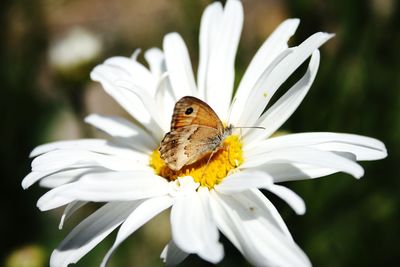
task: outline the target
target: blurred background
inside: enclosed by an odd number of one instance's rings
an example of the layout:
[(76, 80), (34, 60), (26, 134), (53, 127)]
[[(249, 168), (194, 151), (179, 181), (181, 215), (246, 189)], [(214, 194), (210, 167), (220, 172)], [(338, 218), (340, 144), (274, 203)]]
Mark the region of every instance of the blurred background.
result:
[[(400, 25), (399, 2), (395, 0), (326, 1), (318, 0), (285, 1), (273, 0), (244, 0), (245, 20), (236, 63), (236, 80), (239, 81), (256, 50), (279, 23), (290, 17), (301, 17), (301, 24), (290, 44), (296, 45), (316, 31), (334, 32), (337, 36), (321, 48), (321, 66), (315, 82), (304, 102), (282, 129), (289, 132), (320, 131), (348, 132), (375, 137), (383, 141), (388, 148), (389, 157), (381, 161), (362, 163), (366, 171), (365, 177), (357, 181), (348, 175), (339, 174), (316, 180), (288, 183), (287, 185), (303, 197), (307, 205), (307, 214), (298, 216), (282, 201), (269, 195), (287, 223), (296, 241), (309, 257), (315, 266), (395, 266), (400, 260), (400, 249), (398, 242), (400, 235), (400, 84)], [(199, 22), (203, 9), (211, 0), (188, 1), (182, 0), (119, 0), (111, 1), (85, 0), (2, 0), (0, 4), (0, 85), (1, 89), (0, 110), (3, 119), (0, 143), (2, 177), (0, 181), (0, 265), (8, 267), (34, 267), (47, 266), (50, 253), (76, 224), (95, 209), (96, 205), (85, 207), (71, 218), (63, 231), (57, 228), (62, 209), (43, 213), (36, 208), (36, 201), (46, 191), (36, 186), (26, 191), (21, 188), (21, 180), (30, 170), (29, 152), (36, 146), (49, 141), (97, 136), (96, 132), (82, 123), (83, 116), (94, 112), (107, 115), (126, 115), (118, 105), (104, 93), (99, 84), (90, 81), (89, 74), (92, 67), (109, 57), (117, 55), (130, 56), (137, 47), (145, 50), (154, 46), (161, 47), (163, 35), (174, 30), (182, 34), (190, 50), (193, 64), (197, 67)], [(168, 213), (163, 213), (130, 237), (113, 256), (110, 266), (163, 266), (158, 256), (169, 239)], [(76, 266), (98, 266), (114, 239), (115, 232), (80, 261)], [(227, 257), (217, 266), (249, 266), (236, 249), (224, 239)], [(181, 266), (211, 266), (192, 255)]]

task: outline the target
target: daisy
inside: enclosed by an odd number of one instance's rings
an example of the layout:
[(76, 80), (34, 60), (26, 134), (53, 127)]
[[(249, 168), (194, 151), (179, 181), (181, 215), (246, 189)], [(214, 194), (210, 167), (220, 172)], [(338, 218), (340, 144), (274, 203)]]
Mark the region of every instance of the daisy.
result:
[[(78, 209), (88, 202), (101, 202), (105, 204), (75, 227), (52, 254), (50, 266), (64, 266), (75, 263), (114, 230), (119, 227), (115, 243), (102, 261), (102, 266), (106, 265), (113, 252), (127, 237), (152, 218), (164, 210), (171, 208), (170, 218), (172, 238), (161, 253), (161, 257), (169, 266), (178, 264), (190, 254), (195, 254), (212, 263), (218, 263), (224, 256), (223, 246), (219, 241), (219, 232), (225, 235), (250, 263), (257, 266), (311, 266), (310, 261), (293, 240), (284, 222), (271, 202), (259, 190), (266, 189), (283, 199), (299, 214), (305, 214), (305, 205), (302, 199), (291, 190), (275, 183), (286, 181), (317, 178), (342, 171), (360, 179), (364, 170), (356, 161), (381, 159), (387, 155), (384, 143), (372, 138), (349, 134), (312, 132), (270, 137), (296, 109), (312, 85), (318, 69), (320, 56), (318, 48), (331, 38), (332, 34), (317, 32), (297, 46), (288, 48), (287, 41), (294, 33), (299, 23), (299, 19), (290, 19), (283, 22), (262, 45), (252, 60), (239, 85), (232, 101), (234, 78), (234, 61), (243, 22), (242, 2), (235, 0), (228, 0), (224, 8), (219, 2), (209, 5), (203, 13), (200, 29), (200, 54), (197, 76), (195, 80), (186, 45), (178, 33), (171, 33), (165, 36), (162, 51), (154, 47), (144, 53), (149, 69), (136, 60), (138, 51), (130, 58), (113, 56), (91, 72), (92, 79), (101, 83), (106, 91), (134, 118), (133, 122), (117, 117), (111, 117), (93, 114), (86, 118), (86, 122), (111, 136), (108, 140), (94, 139), (55, 142), (37, 147), (32, 152), (32, 172), (21, 182), (25, 189), (37, 182), (50, 190), (40, 198), (37, 205), (43, 211), (66, 205), (60, 225)], [(158, 151), (160, 142), (169, 129), (174, 105), (182, 96), (194, 96), (205, 101), (213, 108), (224, 123), (236, 126), (258, 126), (266, 129), (236, 129), (224, 142), (223, 146), (206, 165), (207, 158), (177, 171), (170, 170), (163, 162)], [(264, 113), (264, 109), (283, 82), (310, 57), (306, 74)]]

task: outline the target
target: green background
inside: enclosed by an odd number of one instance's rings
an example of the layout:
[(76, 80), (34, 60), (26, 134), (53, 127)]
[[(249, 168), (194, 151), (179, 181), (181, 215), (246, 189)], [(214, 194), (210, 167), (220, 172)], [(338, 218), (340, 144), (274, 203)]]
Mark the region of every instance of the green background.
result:
[[(378, 138), (386, 144), (390, 156), (382, 161), (361, 163), (366, 172), (362, 180), (356, 180), (348, 175), (338, 174), (319, 179), (286, 183), (304, 199), (308, 207), (305, 215), (298, 216), (284, 203), (272, 195), (268, 195), (281, 213), (297, 242), (310, 258), (314, 266), (394, 266), (400, 259), (398, 240), (400, 236), (400, 67), (399, 2), (395, 0), (323, 1), (312, 0), (290, 1), (243, 1), (245, 12), (245, 23), (236, 61), (236, 81), (239, 81), (256, 50), (276, 26), (287, 17), (301, 18), (300, 28), (290, 42), (294, 46), (316, 31), (336, 32), (336, 37), (321, 48), (321, 68), (312, 89), (300, 107), (284, 126), (284, 130), (291, 132), (326, 131), (354, 133)], [(194, 66), (197, 66), (199, 22), (203, 8), (211, 1), (144, 0), (86, 1), (15, 0), (0, 2), (0, 89), (0, 113), (2, 117), (0, 136), (1, 165), (0, 196), (1, 219), (0, 224), (0, 266), (47, 266), (50, 253), (74, 225), (97, 207), (90, 205), (75, 215), (61, 232), (57, 228), (61, 210), (42, 213), (36, 207), (36, 201), (46, 190), (35, 186), (25, 192), (19, 183), (30, 170), (29, 152), (37, 145), (60, 138), (60, 134), (54, 133), (62, 122), (59, 114), (68, 114), (75, 122), (80, 137), (93, 136), (93, 131), (81, 125), (82, 117), (92, 111), (88, 105), (88, 88), (96, 86), (95, 92), (101, 94), (101, 89), (89, 81), (89, 68), (110, 56), (117, 55), (129, 56), (138, 46), (144, 50), (153, 46), (161, 47), (163, 34), (176, 30), (182, 34), (189, 48)], [(78, 24), (101, 36), (103, 43), (103, 52), (97, 59), (81, 67), (77, 73), (60, 74), (48, 63), (48, 50), (53, 40)], [(169, 214), (163, 214), (128, 239), (113, 256), (109, 266), (162, 266), (159, 255), (169, 235), (167, 222)], [(114, 233), (82, 259), (76, 266), (97, 266), (113, 241)], [(226, 258), (217, 266), (250, 266), (228, 241), (224, 239)], [(206, 266), (211, 265), (192, 255), (181, 266)], [(295, 73), (289, 84), (302, 73)]]

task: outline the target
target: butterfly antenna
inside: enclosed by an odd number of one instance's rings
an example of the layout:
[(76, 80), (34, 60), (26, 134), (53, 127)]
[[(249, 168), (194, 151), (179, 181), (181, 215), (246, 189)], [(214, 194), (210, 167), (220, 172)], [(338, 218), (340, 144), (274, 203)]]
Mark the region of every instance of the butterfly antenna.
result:
[(243, 129), (260, 129), (264, 130), (267, 128), (260, 126), (244, 126), (242, 127), (232, 127), (232, 129), (238, 128)]

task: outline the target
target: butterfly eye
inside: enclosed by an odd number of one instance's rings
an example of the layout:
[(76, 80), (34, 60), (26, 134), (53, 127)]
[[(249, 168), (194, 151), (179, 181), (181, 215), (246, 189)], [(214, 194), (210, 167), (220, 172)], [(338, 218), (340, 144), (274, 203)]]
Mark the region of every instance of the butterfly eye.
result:
[(186, 115), (190, 115), (193, 111), (193, 109), (194, 108), (190, 107), (186, 109), (185, 113)]

